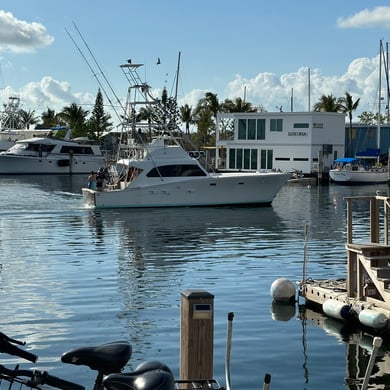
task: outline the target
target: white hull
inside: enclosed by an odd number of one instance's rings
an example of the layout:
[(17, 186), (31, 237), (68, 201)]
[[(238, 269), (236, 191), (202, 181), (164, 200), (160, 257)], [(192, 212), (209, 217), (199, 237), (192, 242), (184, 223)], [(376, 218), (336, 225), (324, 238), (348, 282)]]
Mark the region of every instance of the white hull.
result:
[(270, 205), (280, 189), (289, 179), (290, 175), (285, 173), (271, 172), (267, 173), (250, 173), (246, 175), (241, 173), (227, 173), (193, 179), (174, 180), (164, 179), (163, 184), (160, 177), (155, 179), (155, 184), (150, 183), (145, 187), (137, 186), (137, 181), (132, 182), (127, 188), (100, 191), (96, 191), (85, 188), (82, 190), (85, 203), (89, 206), (99, 208), (133, 208), (150, 207), (211, 206), (234, 205)]
[(62, 156), (61, 158), (45, 158), (29, 157), (6, 155), (0, 155), (0, 175), (35, 174), (85, 174), (89, 173), (93, 170), (95, 171), (106, 164), (103, 157), (98, 156), (91, 158), (87, 161), (84, 159), (80, 159), (77, 157), (73, 157), (73, 159), (66, 159)]
[(351, 170), (343, 169), (339, 170), (337, 169), (333, 169), (329, 171), (330, 179), (336, 183), (343, 184), (372, 184), (387, 183), (389, 180), (389, 174), (386, 169), (368, 170)]

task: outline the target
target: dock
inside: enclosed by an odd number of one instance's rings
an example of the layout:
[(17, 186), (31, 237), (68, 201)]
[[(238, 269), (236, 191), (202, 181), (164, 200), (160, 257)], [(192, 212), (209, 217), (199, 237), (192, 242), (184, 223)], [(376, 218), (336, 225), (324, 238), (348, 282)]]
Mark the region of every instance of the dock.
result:
[[(346, 279), (324, 280), (305, 279), (300, 283), (299, 295), (303, 297), (308, 305), (313, 304), (320, 307), (327, 316), (346, 321), (357, 322), (366, 327), (378, 330), (390, 330), (390, 247), (388, 238), (390, 198), (379, 195), (373, 196), (357, 196), (344, 198), (347, 203), (347, 241), (345, 246), (347, 261), (347, 275)], [(354, 219), (358, 215), (361, 221), (367, 219), (369, 226), (362, 231), (367, 232), (367, 237), (361, 237), (362, 229), (360, 225), (360, 238), (354, 231)], [(366, 205), (368, 218), (362, 218), (362, 203)]]

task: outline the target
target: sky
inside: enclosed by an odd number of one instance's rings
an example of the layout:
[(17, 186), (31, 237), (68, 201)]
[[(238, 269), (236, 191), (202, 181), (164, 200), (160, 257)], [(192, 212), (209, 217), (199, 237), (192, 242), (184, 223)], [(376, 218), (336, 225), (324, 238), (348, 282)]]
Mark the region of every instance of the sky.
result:
[[(103, 89), (103, 97), (109, 111), (110, 102), (125, 101), (129, 84), (119, 66), (129, 60), (144, 64), (139, 73), (152, 87), (157, 97), (165, 86), (169, 94), (174, 93), (176, 72), (180, 52), (180, 67), (178, 89), (178, 105), (188, 104), (193, 107), (208, 92), (216, 93), (220, 101), (240, 97), (253, 104), (262, 106), (266, 111), (308, 111), (324, 94), (342, 98), (348, 91), (354, 100), (361, 99), (355, 117), (364, 111), (378, 112), (378, 75), (379, 41), (390, 41), (390, 4), (383, 0), (330, 0), (323, 2), (308, 0), (243, 0), (239, 1), (225, 0), (147, 0), (76, 0), (59, 1), (47, 0), (0, 0), (0, 107), (7, 103), (10, 96), (19, 96), (23, 110), (34, 110), (38, 116), (49, 108), (58, 112), (72, 103), (77, 103), (87, 110), (92, 110), (99, 87)], [(382, 82), (382, 97), (386, 84)]]

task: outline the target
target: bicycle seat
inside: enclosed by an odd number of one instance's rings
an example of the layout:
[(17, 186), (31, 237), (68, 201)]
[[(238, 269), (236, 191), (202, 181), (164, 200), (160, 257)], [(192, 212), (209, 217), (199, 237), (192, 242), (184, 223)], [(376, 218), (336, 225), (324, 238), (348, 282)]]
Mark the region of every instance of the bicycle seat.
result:
[(164, 364), (158, 361), (149, 361), (139, 365), (135, 371), (129, 373), (109, 374), (103, 380), (103, 384), (107, 390), (174, 390), (174, 377), (170, 369)]
[(84, 347), (73, 349), (62, 354), (61, 359), (62, 362), (76, 365), (83, 365), (87, 366), (93, 370), (96, 370), (104, 374), (108, 374), (116, 372), (120, 372), (129, 360), (132, 353), (132, 347), (128, 342), (122, 341), (117, 342), (112, 342), (91, 347)]

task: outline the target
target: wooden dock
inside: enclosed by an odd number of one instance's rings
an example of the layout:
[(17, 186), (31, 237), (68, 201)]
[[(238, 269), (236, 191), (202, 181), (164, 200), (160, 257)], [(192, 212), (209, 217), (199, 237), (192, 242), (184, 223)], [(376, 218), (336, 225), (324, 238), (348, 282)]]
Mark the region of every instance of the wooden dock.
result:
[[(345, 320), (356, 319), (360, 321), (362, 325), (377, 329), (390, 329), (390, 247), (388, 237), (388, 222), (390, 203), (390, 197), (377, 196), (364, 196), (346, 197), (347, 207), (347, 240), (346, 244), (347, 266), (347, 278), (336, 280), (318, 280), (306, 279), (300, 283), (299, 295), (305, 298), (306, 302), (320, 305), (325, 313), (332, 317)], [(369, 225), (367, 229), (367, 237), (356, 237), (353, 230), (354, 206), (366, 202), (369, 215)], [(361, 206), (358, 213), (362, 217)]]

